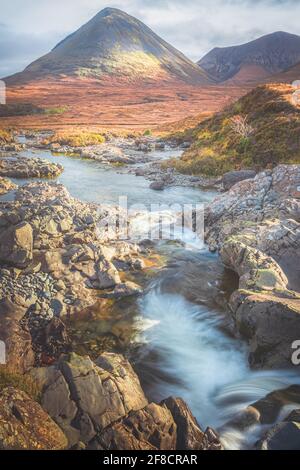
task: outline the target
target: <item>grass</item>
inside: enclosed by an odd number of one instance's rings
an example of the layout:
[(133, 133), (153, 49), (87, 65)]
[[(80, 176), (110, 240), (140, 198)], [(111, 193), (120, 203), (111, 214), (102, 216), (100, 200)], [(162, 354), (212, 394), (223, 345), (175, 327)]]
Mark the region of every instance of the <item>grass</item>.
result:
[(46, 144), (55, 143), (72, 147), (82, 147), (101, 144), (105, 142), (105, 137), (101, 134), (96, 132), (82, 131), (66, 131), (64, 132), (58, 132), (44, 142)]
[(3, 366), (0, 366), (0, 394), (3, 389), (10, 386), (25, 392), (29, 396), (36, 401), (39, 401), (40, 397), (41, 391), (36, 382), (31, 376), (27, 375), (23, 375), (19, 373), (8, 370)]
[[(248, 94), (223, 111), (202, 122), (192, 129), (177, 134), (181, 141), (191, 140), (192, 144), (180, 159), (175, 159), (168, 161), (163, 165), (175, 167), (179, 172), (196, 175), (200, 174), (211, 177), (219, 176), (229, 171), (249, 168), (259, 170), (266, 168), (271, 168), (281, 163), (300, 163), (300, 107), (293, 105), (291, 98), (294, 90), (290, 85), (277, 85), (258, 86)], [(232, 119), (237, 116), (246, 117), (248, 123), (254, 131), (250, 135), (240, 135), (232, 125)]]
[(68, 107), (66, 106), (57, 106), (59, 107), (46, 108), (44, 111), (45, 114), (50, 115), (59, 115), (63, 114), (68, 111)]
[(15, 142), (14, 141), (13, 135), (11, 131), (4, 129), (0, 129), (0, 145), (7, 144)]
[(0, 117), (22, 116), (32, 115), (43, 114), (44, 112), (43, 108), (34, 105), (30, 103), (19, 103), (17, 104), (12, 104), (0, 105)]

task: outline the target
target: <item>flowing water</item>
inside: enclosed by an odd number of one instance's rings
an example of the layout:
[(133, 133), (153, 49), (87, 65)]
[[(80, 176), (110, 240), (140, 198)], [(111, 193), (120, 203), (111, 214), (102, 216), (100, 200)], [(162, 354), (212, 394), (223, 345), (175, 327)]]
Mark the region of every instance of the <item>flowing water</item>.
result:
[[(230, 335), (230, 324), (225, 305), (231, 293), (237, 286), (237, 278), (223, 267), (218, 257), (208, 252), (206, 247), (187, 229), (184, 234), (178, 233), (181, 243), (158, 242), (157, 250), (168, 259), (167, 265), (147, 287), (145, 295), (137, 301), (137, 314), (135, 320), (135, 328), (138, 332), (132, 346), (133, 359), (148, 398), (158, 401), (171, 395), (185, 398), (203, 428), (208, 425), (220, 428), (239, 411), (274, 390), (284, 388), (290, 384), (300, 383), (299, 373), (287, 371), (270, 371), (254, 372), (249, 369), (247, 361), (247, 345)], [(118, 169), (95, 162), (62, 155), (55, 157), (46, 151), (34, 151), (34, 155), (63, 164), (65, 171), (57, 180), (65, 185), (72, 195), (82, 200), (90, 202), (117, 204), (120, 196), (127, 196), (129, 204), (145, 204), (148, 208), (150, 203), (179, 204), (209, 202), (216, 193), (183, 187), (175, 187), (159, 192), (149, 190), (149, 180), (126, 173), (126, 169)], [(238, 430), (222, 429), (221, 436), (227, 448), (245, 448), (254, 443), (262, 429), (253, 428), (242, 435)], [(136, 223), (143, 228), (145, 221), (142, 216)], [(156, 152), (157, 159), (165, 157), (164, 152)], [(24, 156), (31, 156), (33, 152), (24, 152)], [(17, 180), (18, 184), (29, 182)], [(6, 199), (13, 197), (9, 194)]]

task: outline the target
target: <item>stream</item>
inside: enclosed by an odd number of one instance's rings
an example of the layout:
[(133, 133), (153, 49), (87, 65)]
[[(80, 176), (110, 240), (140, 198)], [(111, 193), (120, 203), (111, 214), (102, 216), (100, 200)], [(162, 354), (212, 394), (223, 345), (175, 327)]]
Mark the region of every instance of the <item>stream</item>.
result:
[[(247, 345), (230, 334), (229, 321), (226, 311), (226, 303), (230, 295), (237, 287), (237, 277), (223, 266), (217, 255), (210, 253), (200, 240), (195, 240), (193, 232), (185, 231), (181, 241), (175, 242), (161, 241), (156, 244), (157, 251), (167, 259), (167, 263), (149, 283), (144, 296), (134, 301), (137, 312), (135, 323), (136, 336), (131, 352), (133, 363), (149, 399), (159, 401), (171, 395), (184, 398), (202, 427), (210, 426), (221, 430), (222, 441), (227, 449), (249, 448), (257, 440), (262, 429), (252, 428), (242, 434), (237, 430), (222, 428), (237, 412), (274, 390), (286, 387), (290, 384), (300, 383), (299, 375), (289, 371), (250, 371), (247, 359)], [(24, 156), (37, 156), (63, 165), (65, 171), (56, 179), (68, 189), (71, 195), (84, 201), (117, 205), (119, 196), (128, 196), (128, 204), (143, 204), (148, 207), (150, 202), (164, 204), (207, 203), (215, 197), (216, 192), (184, 187), (174, 187), (159, 191), (149, 189), (150, 182), (144, 178), (128, 173), (125, 168), (116, 168), (92, 161), (62, 155), (56, 156), (45, 150), (22, 151)], [(155, 156), (158, 160), (167, 157), (164, 151), (156, 151)], [(29, 180), (13, 180), (20, 185)], [(1, 199), (8, 199), (14, 197), (10, 194)]]

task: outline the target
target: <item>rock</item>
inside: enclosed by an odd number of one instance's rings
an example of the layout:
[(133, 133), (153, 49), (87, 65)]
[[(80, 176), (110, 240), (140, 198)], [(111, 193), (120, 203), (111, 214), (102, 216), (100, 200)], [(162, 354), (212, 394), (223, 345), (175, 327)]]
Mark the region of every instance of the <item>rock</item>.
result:
[(223, 185), (225, 191), (228, 191), (230, 189), (237, 183), (244, 180), (251, 179), (255, 178), (256, 174), (257, 173), (253, 170), (242, 170), (238, 171), (232, 171), (224, 174), (222, 181)]
[(295, 409), (286, 417), (284, 421), (290, 421), (300, 423), (300, 409)]
[(151, 403), (141, 410), (129, 413), (126, 417), (118, 422), (113, 424), (105, 429), (102, 433), (98, 435), (95, 441), (91, 443), (90, 448), (95, 449), (126, 450), (176, 450), (176, 425), (170, 412), (167, 408)]
[(31, 224), (23, 222), (17, 226), (13, 226), (1, 233), (0, 240), (0, 260), (5, 263), (10, 264), (17, 267), (23, 268), (27, 266), (32, 261), (33, 251), (33, 234)]
[(3, 390), (0, 397), (0, 448), (3, 450), (64, 450), (67, 446), (67, 439), (61, 430), (57, 425), (45, 412), (40, 405), (32, 400), (23, 392), (10, 387)]
[(107, 294), (108, 297), (117, 298), (121, 298), (133, 296), (137, 295), (141, 295), (143, 293), (143, 289), (137, 284), (130, 281), (126, 281), (128, 282), (121, 283), (117, 285), (114, 289), (112, 293)]
[(43, 354), (42, 359), (43, 363), (49, 363), (53, 362), (60, 357), (61, 354), (66, 353), (70, 350), (70, 340), (68, 336), (66, 327), (62, 320), (57, 317), (53, 317), (44, 328), (38, 330), (36, 337), (33, 339), (36, 347), (37, 343), (38, 343)]
[(269, 429), (265, 435), (262, 440), (257, 443), (256, 448), (259, 450), (300, 450), (300, 422), (294, 422), (290, 421), (288, 422), (282, 422)]
[(19, 156), (12, 157), (6, 158), (1, 158), (0, 165), (0, 176), (16, 178), (44, 178), (42, 177), (51, 178), (56, 177), (62, 173), (63, 169), (61, 165), (48, 162), (49, 161), (38, 158), (30, 158)]
[(247, 179), (236, 184), (225, 194), (215, 199), (205, 212), (206, 226), (205, 238), (212, 251), (219, 250), (224, 263), (239, 275), (239, 289), (232, 295), (229, 303), (237, 335), (241, 334), (249, 341), (250, 349), (249, 362), (254, 367), (290, 367), (292, 354), (291, 345), (296, 338), (299, 330), (300, 308), (300, 287), (298, 266), (300, 262), (300, 199), (300, 165), (281, 165), (272, 170), (260, 173), (253, 179)]
[[(241, 430), (245, 430), (255, 425), (259, 424), (264, 426), (276, 423), (285, 406), (292, 406), (296, 404), (300, 404), (300, 385), (293, 385), (285, 389), (275, 390), (246, 408), (233, 417), (223, 428), (235, 428)], [(295, 410), (285, 418), (285, 421), (294, 421), (298, 422), (299, 415), (298, 410)]]
[(162, 402), (161, 405), (165, 405), (170, 411), (177, 426), (177, 435), (176, 450), (222, 450), (222, 446), (217, 435), (213, 430), (209, 428), (204, 432), (200, 429), (199, 425), (186, 404), (182, 399), (170, 397)]
[(121, 283), (120, 277), (118, 272), (114, 265), (109, 261), (104, 258), (99, 261), (97, 267), (99, 286), (100, 289), (110, 289), (115, 287), (116, 285)]
[(2, 195), (7, 193), (17, 188), (17, 185), (16, 185), (12, 182), (9, 180), (5, 178), (0, 177), (0, 195)]
[(147, 402), (138, 379), (130, 365), (122, 356), (106, 353), (98, 358), (97, 364), (92, 362), (89, 357), (82, 357), (72, 354), (60, 360), (57, 365), (32, 371), (33, 375), (43, 388), (42, 399), (42, 406), (49, 414), (63, 429), (69, 440), (69, 446), (73, 446), (77, 442), (81, 441), (87, 443), (93, 439), (97, 433), (127, 414), (132, 410), (137, 410), (146, 406)]
[(163, 181), (155, 181), (150, 184), (150, 189), (158, 191), (160, 191), (164, 190), (165, 186), (165, 182)]
[(34, 365), (34, 353), (33, 353), (31, 336), (26, 325), (22, 324), (22, 322), (26, 310), (14, 304), (7, 299), (2, 299), (0, 302), (0, 340), (4, 342), (6, 355), (6, 364), (8, 369), (17, 372), (23, 373), (29, 370)]

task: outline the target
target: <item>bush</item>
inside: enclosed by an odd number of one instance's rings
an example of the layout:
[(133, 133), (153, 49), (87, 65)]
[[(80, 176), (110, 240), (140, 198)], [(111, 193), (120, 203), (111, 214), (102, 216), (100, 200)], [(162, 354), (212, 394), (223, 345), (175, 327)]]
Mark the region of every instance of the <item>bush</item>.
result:
[(72, 147), (81, 147), (101, 144), (105, 142), (105, 138), (102, 134), (94, 132), (82, 131), (75, 131), (73, 132), (58, 132), (48, 140), (44, 143), (57, 143), (61, 145), (64, 145)]
[(12, 143), (14, 140), (12, 133), (10, 131), (2, 129), (0, 129), (0, 144), (5, 144)]
[(44, 111), (45, 114), (50, 115), (57, 115), (64, 114), (68, 109), (68, 107), (66, 106), (62, 106), (60, 107), (46, 108)]

